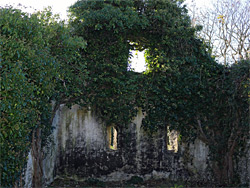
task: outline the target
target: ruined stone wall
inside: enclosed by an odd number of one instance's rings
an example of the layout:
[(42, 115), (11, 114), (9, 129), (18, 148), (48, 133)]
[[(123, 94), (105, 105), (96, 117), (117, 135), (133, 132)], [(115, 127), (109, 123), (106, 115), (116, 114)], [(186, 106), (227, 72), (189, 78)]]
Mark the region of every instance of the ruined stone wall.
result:
[[(240, 182), (244, 185), (248, 185), (250, 188), (250, 140), (248, 140), (245, 148), (244, 155), (236, 161), (235, 167), (236, 165), (236, 170), (238, 173), (240, 180)], [(249, 136), (250, 134), (250, 129), (249, 131)]]
[(64, 177), (83, 180), (92, 177), (98, 178), (104, 181), (111, 181), (126, 180), (135, 175), (143, 177), (144, 179), (155, 178), (168, 178), (173, 180), (182, 179), (190, 179), (190, 172), (184, 165), (181, 155), (181, 151), (184, 152), (184, 149), (177, 152), (168, 149), (168, 140), (169, 133), (167, 128), (156, 133), (151, 136), (144, 132), (141, 126), (143, 115), (140, 111), (131, 124), (121, 128), (117, 128), (117, 150), (110, 149), (109, 142), (107, 125), (99, 119), (90, 111), (83, 109), (76, 105), (70, 109), (62, 105), (58, 111), (54, 122), (56, 127), (54, 137), (55, 141), (53, 146), (47, 148), (52, 148), (49, 155), (44, 161), (44, 173), (50, 174), (45, 178), (45, 182), (51, 182), (51, 177)]
[[(145, 180), (152, 178), (166, 178), (172, 180), (185, 180), (202, 181), (204, 182), (213, 180), (209, 168), (209, 158), (208, 156), (209, 150), (207, 146), (199, 140), (195, 140), (195, 142), (190, 144), (179, 144), (177, 153), (169, 143), (176, 143), (176, 135), (171, 134), (167, 128), (156, 133), (151, 136), (144, 132), (141, 126), (143, 117), (141, 110), (131, 124), (120, 128), (116, 127), (117, 133), (117, 149), (113, 150), (110, 146), (110, 128), (90, 111), (83, 109), (77, 105), (74, 106), (70, 109), (63, 105), (61, 105), (54, 118), (53, 125), (55, 128), (51, 137), (51, 142), (44, 150), (46, 155), (43, 161), (44, 184), (49, 184), (56, 178), (70, 178), (80, 180), (85, 180), (91, 177), (99, 179), (103, 181), (116, 181), (127, 180), (136, 175), (141, 177)], [(248, 150), (248, 155), (240, 160), (240, 165), (237, 166), (242, 182), (249, 182), (249, 158), (250, 154)], [(30, 182), (32, 175), (32, 160), (30, 156), (25, 178), (27, 178), (26, 187), (32, 186)]]

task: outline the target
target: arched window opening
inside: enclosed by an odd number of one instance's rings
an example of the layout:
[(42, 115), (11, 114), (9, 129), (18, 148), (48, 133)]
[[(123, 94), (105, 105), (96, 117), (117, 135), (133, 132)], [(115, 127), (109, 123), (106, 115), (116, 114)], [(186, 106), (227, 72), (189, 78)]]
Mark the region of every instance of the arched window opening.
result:
[(178, 151), (178, 141), (179, 133), (175, 130), (171, 130), (171, 132), (168, 126), (167, 129), (167, 149), (170, 151), (174, 151), (172, 152), (177, 153)]
[(109, 148), (113, 150), (117, 150), (117, 131), (115, 127), (113, 126), (109, 126), (107, 129), (108, 140)]

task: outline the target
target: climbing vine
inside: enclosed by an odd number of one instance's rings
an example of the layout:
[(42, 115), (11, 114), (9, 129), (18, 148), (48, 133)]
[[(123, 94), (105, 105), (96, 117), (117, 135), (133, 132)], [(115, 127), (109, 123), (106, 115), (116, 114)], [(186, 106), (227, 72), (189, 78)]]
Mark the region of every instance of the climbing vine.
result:
[[(71, 15), (67, 25), (60, 21), (48, 10), (30, 15), (12, 8), (4, 8), (0, 10), (0, 28), (1, 94), (1, 152), (1, 164), (0, 168), (1, 186), (10, 186), (14, 184), (20, 175), (25, 164), (27, 153), (30, 149), (33, 142), (40, 139), (42, 145), (52, 129), (51, 125), (53, 117), (60, 104), (72, 105), (77, 104), (90, 109), (108, 125), (115, 124), (118, 128), (128, 125), (136, 114), (140, 106), (146, 115), (142, 126), (149, 132), (157, 131), (168, 125), (172, 129), (178, 130), (186, 142), (192, 141), (198, 137), (210, 147), (214, 175), (220, 184), (228, 184), (233, 183), (233, 157), (244, 148), (249, 126), (249, 60), (243, 60), (229, 68), (215, 62), (203, 40), (196, 37), (197, 28), (193, 28), (182, 1), (174, 0), (133, 0), (87, 1), (81, 0), (69, 8)], [(128, 69), (128, 60), (131, 55), (129, 50), (146, 50), (146, 55), (147, 70), (141, 74), (133, 72)], [(55, 103), (53, 110), (51, 105), (52, 99)]]
[[(130, 55), (129, 50), (155, 49), (155, 53), (152, 57), (159, 59), (162, 46), (164, 46), (163, 41), (168, 42), (169, 52), (177, 50), (175, 46), (176, 41), (180, 40), (179, 43), (187, 36), (193, 33), (194, 29), (190, 27), (189, 20), (186, 14), (186, 10), (180, 6), (174, 1), (145, 1), (147, 2), (130, 0), (126, 1), (118, 1), (79, 1), (70, 8), (71, 16), (70, 24), (74, 29), (75, 34), (86, 39), (88, 47), (81, 54), (83, 61), (87, 63), (87, 69), (89, 73), (85, 96), (81, 99), (85, 104), (93, 107), (97, 110), (98, 116), (105, 120), (106, 124), (114, 123), (120, 126), (127, 125), (136, 114), (136, 109), (145, 102), (142, 100), (144, 91), (148, 86), (143, 82), (147, 82), (144, 76), (128, 71), (128, 60)], [(174, 32), (177, 36), (181, 32), (182, 39), (178, 36), (175, 41), (172, 36)]]
[[(90, 73), (88, 87), (92, 100), (89, 104), (96, 107), (99, 111), (99, 115), (109, 123), (114, 123), (120, 126), (126, 125), (135, 114), (136, 107), (141, 107), (147, 115), (143, 122), (144, 128), (150, 132), (158, 130), (168, 125), (173, 129), (177, 129), (188, 143), (198, 137), (209, 146), (214, 174), (220, 184), (228, 184), (233, 183), (234, 176), (232, 164), (232, 157), (238, 153), (242, 141), (246, 139), (246, 134), (249, 127), (248, 112), (248, 97), (247, 93), (249, 82), (249, 61), (245, 61), (231, 67), (226, 67), (215, 62), (210, 53), (210, 49), (203, 40), (196, 37), (196, 31), (202, 27), (192, 28), (186, 10), (181, 1), (124, 1), (115, 0), (111, 1), (79, 1), (70, 8), (72, 15), (71, 24), (76, 35), (81, 36), (87, 40), (88, 46), (86, 50), (81, 53)], [(147, 70), (143, 75), (130, 77), (131, 72), (127, 71), (127, 63), (130, 49), (142, 50), (146, 49)], [(241, 70), (241, 75), (235, 70)]]

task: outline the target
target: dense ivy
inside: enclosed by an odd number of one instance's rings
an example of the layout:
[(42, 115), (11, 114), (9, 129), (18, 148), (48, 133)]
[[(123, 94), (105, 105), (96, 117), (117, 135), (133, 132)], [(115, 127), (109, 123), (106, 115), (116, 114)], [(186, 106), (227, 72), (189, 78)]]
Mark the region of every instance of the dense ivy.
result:
[(132, 48), (127, 35), (134, 32), (133, 28), (144, 28), (146, 23), (133, 9), (133, 1), (107, 1), (78, 1), (75, 5), (71, 7), (72, 19), (70, 23), (74, 29), (74, 33), (79, 36), (82, 36), (87, 42), (87, 49), (81, 52), (83, 59), (83, 61), (87, 63), (88, 77), (86, 81), (86, 86), (85, 94), (81, 99), (82, 105), (90, 106), (95, 110), (99, 117), (106, 121), (107, 124), (114, 123), (119, 126), (127, 125), (136, 114), (136, 104), (135, 97), (137, 89), (137, 85), (136, 83), (139, 76), (127, 70), (129, 54), (129, 50)]
[[(191, 27), (191, 23), (186, 10), (181, 1), (164, 0), (160, 1), (134, 1), (130, 0), (126, 1), (115, 0), (111, 1), (82, 1), (78, 2), (70, 8), (72, 15), (70, 23), (74, 29), (74, 33), (86, 39), (88, 44), (86, 51), (82, 51), (81, 54), (86, 63), (90, 75), (88, 83), (89, 97), (85, 100), (91, 100), (89, 104), (99, 111), (99, 115), (108, 123), (114, 123), (118, 126), (122, 126), (131, 120), (137, 107), (141, 107), (147, 115), (143, 122), (143, 127), (151, 133), (167, 126), (179, 131), (185, 141), (189, 142), (198, 137), (209, 146), (215, 175), (220, 183), (232, 183), (233, 178), (232, 159), (238, 152), (235, 145), (239, 148), (244, 148), (239, 143), (246, 139), (246, 134), (249, 127), (248, 112), (248, 100), (247, 91), (249, 87), (243, 88), (242, 84), (249, 85), (249, 61), (245, 61), (244, 66), (240, 63), (229, 68), (215, 62), (210, 53), (210, 47), (206, 45), (204, 41), (196, 37), (196, 28)], [(142, 50), (146, 49), (147, 72), (139, 76), (128, 77), (131, 73), (127, 70), (127, 63), (130, 49)], [(236, 70), (244, 70), (240, 76)], [(125, 84), (129, 82), (136, 85)]]
[[(74, 29), (73, 33), (86, 39), (88, 45), (87, 49), (81, 52), (82, 57), (87, 64), (87, 68), (89, 75), (87, 82), (86, 93), (85, 97), (81, 99), (85, 104), (93, 107), (97, 110), (98, 116), (105, 120), (107, 124), (114, 123), (118, 126), (122, 126), (128, 124), (135, 115), (136, 109), (142, 105), (141, 95), (146, 86), (144, 82), (147, 80), (141, 75), (134, 74), (128, 70), (128, 60), (130, 55), (129, 51), (133, 50), (154, 49), (155, 54), (151, 54), (152, 57), (159, 59), (163, 44), (168, 42), (169, 54), (176, 49), (176, 41), (181, 44), (186, 37), (195, 32), (190, 26), (190, 22), (185, 9), (177, 5), (176, 1), (132, 1), (134, 0), (122, 1), (117, 0), (111, 1), (102, 1), (79, 1), (70, 8), (71, 16), (71, 20), (70, 24)], [(181, 32), (181, 36), (177, 35)]]
[[(230, 67), (226, 67), (215, 62), (209, 52), (209, 48), (202, 40), (197, 38), (195, 33), (197, 29), (192, 27), (185, 6), (179, 0), (131, 0), (89, 1), (81, 0), (70, 7), (71, 16), (68, 25), (58, 21), (57, 17), (53, 17), (50, 10), (29, 15), (18, 10), (10, 8), (0, 9), (0, 42), (1, 80), (1, 143), (1, 164), (0, 168), (1, 186), (12, 186), (18, 178), (25, 164), (27, 153), (30, 148), (31, 134), (38, 128), (42, 128), (42, 140), (45, 141), (52, 128), (51, 121), (59, 105), (63, 103), (69, 106), (76, 104), (89, 108), (108, 125), (115, 124), (118, 129), (129, 124), (136, 114), (138, 108), (141, 107), (146, 116), (143, 122), (143, 126), (150, 134), (168, 126), (179, 131), (185, 141), (189, 142), (198, 137), (210, 147), (214, 173), (220, 183), (232, 183), (233, 174), (232, 163), (233, 156), (243, 149), (249, 127), (249, 60), (243, 61)], [(143, 74), (135, 73), (128, 69), (128, 60), (131, 55), (130, 50), (146, 50), (146, 57), (147, 69)], [(51, 100), (55, 101), (54, 109), (51, 106)]]

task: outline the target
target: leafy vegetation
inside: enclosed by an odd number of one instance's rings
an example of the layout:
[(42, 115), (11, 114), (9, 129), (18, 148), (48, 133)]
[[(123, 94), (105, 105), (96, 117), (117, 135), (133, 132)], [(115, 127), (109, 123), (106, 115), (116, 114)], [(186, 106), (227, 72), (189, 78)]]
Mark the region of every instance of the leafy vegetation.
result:
[[(50, 10), (29, 15), (18, 10), (10, 8), (4, 8), (0, 10), (0, 31), (1, 91), (1, 162), (1, 186), (11, 186), (16, 182), (25, 164), (27, 153), (31, 147), (34, 154), (41, 163), (41, 147), (51, 130), (51, 121), (59, 105), (63, 103), (69, 106), (76, 104), (89, 108), (93, 111), (108, 125), (115, 124), (118, 130), (129, 123), (136, 114), (139, 106), (147, 115), (143, 122), (143, 126), (150, 134), (170, 124), (170, 128), (178, 130), (187, 143), (198, 137), (210, 147), (214, 175), (220, 184), (228, 184), (233, 183), (233, 157), (243, 149), (249, 127), (249, 74), (250, 64), (249, 60), (243, 60), (229, 67), (216, 63), (204, 41), (196, 37), (197, 29), (192, 27), (186, 8), (182, 5), (182, 1), (174, 0), (145, 1), (139, 0), (86, 1), (82, 0), (70, 7), (71, 16), (68, 26), (53, 17)], [(127, 69), (130, 50), (146, 50), (147, 71), (142, 74), (133, 73)], [(41, 170), (38, 163), (34, 185), (41, 186)], [(56, 102), (52, 110), (51, 103), (52, 99)]]
[(60, 78), (69, 77), (72, 70), (66, 69), (66, 63), (77, 55), (74, 50), (84, 46), (85, 43), (79, 38), (70, 38), (68, 28), (56, 21), (56, 17), (52, 17), (52, 14), (50, 10), (30, 15), (19, 10), (11, 8), (4, 8), (0, 10), (0, 43), (1, 79), (1, 124), (0, 128), (1, 132), (1, 146), (1, 164), (0, 168), (1, 186), (12, 186), (20, 175), (27, 160), (27, 154), (31, 147), (32, 133), (33, 139), (37, 139), (34, 133), (38, 130), (42, 131), (42, 140), (45, 141), (51, 130), (51, 117), (52, 113), (51, 101), (58, 92), (58, 87), (60, 92), (64, 92), (63, 86), (60, 82)]

